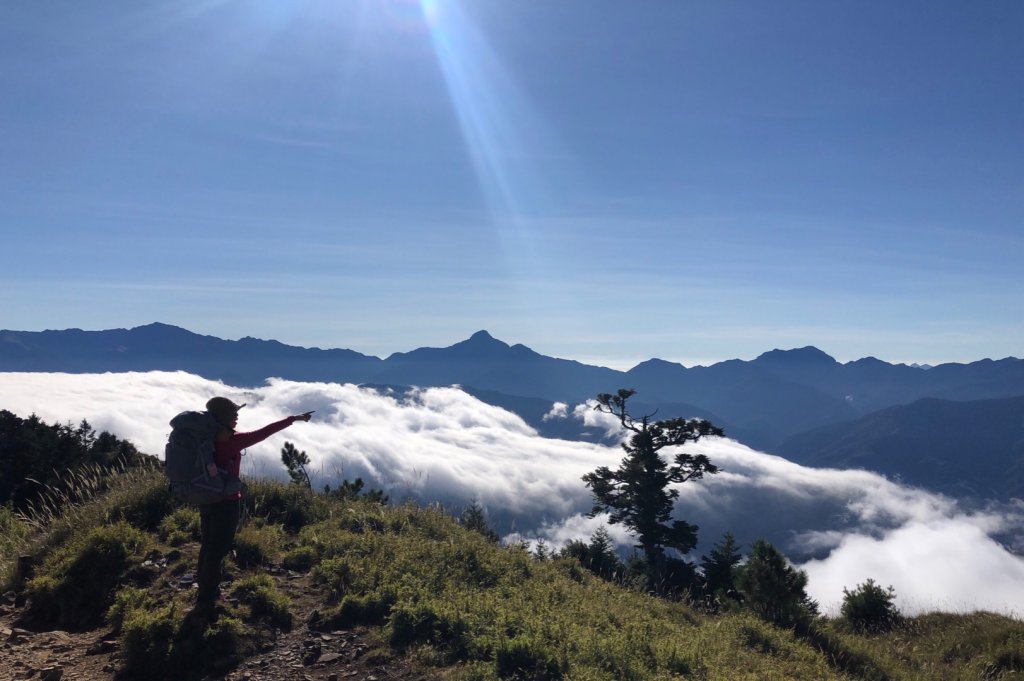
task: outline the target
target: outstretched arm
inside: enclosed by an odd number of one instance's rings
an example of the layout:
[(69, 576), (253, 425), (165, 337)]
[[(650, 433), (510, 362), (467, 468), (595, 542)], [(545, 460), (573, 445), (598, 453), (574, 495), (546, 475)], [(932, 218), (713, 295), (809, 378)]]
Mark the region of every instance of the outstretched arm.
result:
[(288, 427), (297, 421), (309, 422), (312, 412), (307, 412), (302, 414), (289, 416), (281, 420), (267, 425), (255, 431), (240, 433), (234, 433), (231, 437), (232, 444), (241, 449), (249, 447), (266, 439), (272, 435)]

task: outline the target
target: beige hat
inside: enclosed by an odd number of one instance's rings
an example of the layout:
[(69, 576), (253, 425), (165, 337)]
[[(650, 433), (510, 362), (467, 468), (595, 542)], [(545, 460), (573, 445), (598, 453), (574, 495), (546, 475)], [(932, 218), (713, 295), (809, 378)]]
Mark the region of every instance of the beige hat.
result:
[(210, 399), (206, 404), (207, 411), (220, 423), (227, 423), (235, 416), (242, 407), (246, 406), (246, 404), (236, 404), (227, 398), (218, 396)]

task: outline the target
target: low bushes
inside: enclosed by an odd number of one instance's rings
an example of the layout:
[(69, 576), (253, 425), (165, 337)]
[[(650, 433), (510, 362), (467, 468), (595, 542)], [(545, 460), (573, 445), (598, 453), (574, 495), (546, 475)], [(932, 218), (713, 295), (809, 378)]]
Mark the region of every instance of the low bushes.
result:
[(467, 659), (472, 644), (468, 623), (458, 615), (446, 611), (431, 604), (421, 602), (415, 605), (404, 605), (393, 608), (389, 621), (389, 641), (394, 647), (402, 648), (421, 643), (428, 644), (446, 655), (448, 663)]
[(496, 651), (494, 668), (498, 677), (504, 679), (529, 679), (533, 681), (556, 681), (562, 678), (564, 673), (563, 665), (549, 653), (545, 647), (524, 638), (513, 638), (508, 641)]
[(300, 546), (293, 549), (286, 554), (282, 563), (286, 569), (298, 572), (309, 572), (319, 561), (319, 556), (315, 548), (308, 546)]
[(269, 524), (281, 525), (288, 533), (295, 534), (305, 526), (327, 519), (329, 512), (329, 506), (323, 496), (315, 494), (306, 488), (298, 485), (289, 485), (274, 481), (258, 480), (247, 485), (244, 502), (246, 511), (250, 517), (262, 518)]
[(380, 625), (384, 623), (389, 615), (396, 598), (392, 591), (375, 591), (357, 596), (345, 596), (337, 607), (322, 613), (316, 612), (309, 622), (310, 628), (316, 630), (345, 629), (362, 624)]
[(352, 579), (352, 571), (351, 567), (345, 558), (329, 558), (322, 561), (313, 571), (313, 582), (325, 588), (331, 601), (336, 602), (342, 598), (351, 589)]
[(120, 639), (124, 662), (121, 676), (125, 678), (177, 681), (205, 676), (206, 671), (223, 672), (237, 664), (249, 646), (243, 624), (236, 618), (225, 616), (207, 628), (199, 629), (179, 617), (174, 606), (170, 605), (158, 610), (134, 609), (129, 612), (122, 629)]
[(107, 522), (124, 520), (135, 527), (150, 532), (156, 532), (164, 518), (179, 508), (179, 503), (171, 497), (167, 482), (161, 469), (154, 469), (151, 465), (145, 468), (127, 472), (125, 480), (119, 481), (108, 501)]
[(50, 555), (42, 565), (38, 575), (27, 584), (27, 591), (30, 601), (29, 616), (39, 623), (57, 624), (69, 628), (81, 628), (97, 623), (113, 601), (114, 591), (133, 562), (140, 559), (148, 543), (146, 535), (126, 523), (120, 522), (113, 525), (93, 529), (80, 541), (66, 546)]
[(137, 610), (150, 610), (154, 604), (153, 599), (147, 591), (139, 588), (129, 586), (117, 591), (113, 603), (107, 611), (106, 616), (107, 622), (117, 631), (121, 631), (125, 621)]
[(134, 678), (147, 678), (158, 679), (163, 678), (168, 666), (168, 659), (178, 627), (172, 608), (164, 608), (154, 611), (144, 608), (128, 610), (122, 627), (120, 639), (126, 673)]
[(231, 594), (248, 606), (252, 620), (266, 623), (275, 628), (287, 631), (292, 629), (293, 617), (288, 608), (289, 603), (287, 597), (278, 590), (274, 581), (269, 575), (260, 574), (245, 578), (235, 583), (231, 590)]
[(282, 548), (284, 537), (281, 528), (275, 525), (262, 525), (257, 523), (240, 529), (235, 538), (234, 551), (235, 561), (239, 568), (244, 569), (265, 565), (271, 563)]
[(199, 512), (193, 508), (184, 507), (175, 510), (169, 515), (165, 516), (159, 525), (158, 531), (160, 539), (171, 546), (180, 546), (189, 541), (199, 540), (201, 524)]

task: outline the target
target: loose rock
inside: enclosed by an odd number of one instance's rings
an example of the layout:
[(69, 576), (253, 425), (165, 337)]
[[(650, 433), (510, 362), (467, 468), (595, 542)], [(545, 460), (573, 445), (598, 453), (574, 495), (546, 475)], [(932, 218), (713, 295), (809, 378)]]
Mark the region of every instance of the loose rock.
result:
[(117, 647), (116, 641), (110, 640), (102, 640), (89, 647), (86, 651), (86, 655), (96, 655), (108, 653), (114, 651)]
[(63, 668), (59, 666), (55, 666), (51, 667), (45, 668), (40, 672), (40, 681), (60, 681), (63, 676)]

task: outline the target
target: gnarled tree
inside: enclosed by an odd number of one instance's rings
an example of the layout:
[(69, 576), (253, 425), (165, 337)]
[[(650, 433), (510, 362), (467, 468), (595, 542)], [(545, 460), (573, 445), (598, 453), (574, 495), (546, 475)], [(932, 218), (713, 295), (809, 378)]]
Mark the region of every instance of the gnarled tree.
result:
[(678, 418), (650, 421), (653, 414), (635, 418), (627, 411), (627, 401), (635, 394), (635, 390), (621, 389), (615, 394), (598, 394), (596, 410), (616, 416), (624, 428), (633, 433), (628, 442), (621, 444), (626, 454), (617, 470), (602, 467), (582, 477), (591, 490), (595, 501), (590, 517), (607, 511), (610, 524), (622, 523), (638, 537), (638, 548), (642, 549), (647, 566), (649, 586), (655, 586), (664, 571), (664, 556), (666, 547), (685, 555), (696, 545), (698, 526), (682, 520), (671, 520), (672, 509), (679, 493), (672, 485), (700, 479), (706, 474), (718, 473), (718, 469), (706, 456), (677, 452), (669, 462), (660, 455), (662, 449), (688, 444), (710, 435), (720, 436), (724, 432), (706, 420)]

